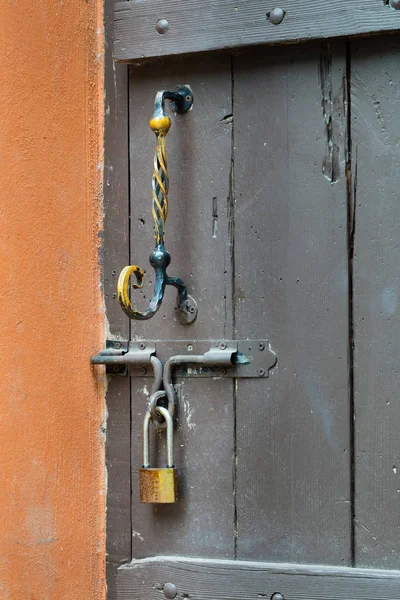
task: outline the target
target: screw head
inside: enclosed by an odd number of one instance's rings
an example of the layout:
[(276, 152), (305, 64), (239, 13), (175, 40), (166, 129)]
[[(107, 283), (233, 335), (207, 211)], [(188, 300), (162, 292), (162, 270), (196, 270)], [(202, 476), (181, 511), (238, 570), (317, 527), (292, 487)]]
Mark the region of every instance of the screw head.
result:
[(222, 368), (220, 371), (220, 376), (226, 376), (227, 372), (227, 369), (226, 368)]
[(140, 350), (144, 350), (146, 348), (146, 344), (144, 342), (140, 342), (139, 344), (139, 348)]
[(157, 32), (161, 35), (165, 34), (168, 30), (169, 28), (169, 24), (168, 20), (164, 19), (159, 19), (156, 24), (156, 28)]
[(259, 344), (259, 350), (262, 351), (265, 349), (265, 343), (261, 342)]
[(221, 342), (219, 345), (219, 348), (222, 350), (226, 349), (226, 344), (225, 342)]
[(273, 8), (268, 14), (267, 12), (267, 17), (270, 22), (275, 25), (280, 24), (283, 20), (285, 16), (285, 12), (283, 9), (279, 8)]
[(140, 375), (144, 375), (142, 376), (146, 375), (147, 371), (145, 367), (140, 367), (138, 371)]
[(121, 344), (119, 342), (115, 342), (117, 343), (114, 343), (114, 347), (115, 349), (119, 349), (121, 348)]
[[(265, 370), (263, 368), (259, 368), (258, 370), (257, 368), (257, 374), (261, 377), (265, 375)], [(275, 598), (274, 600), (276, 600)]]
[(171, 600), (175, 598), (177, 594), (177, 590), (176, 586), (172, 583), (166, 583), (163, 588), (163, 591), (166, 598)]
[(186, 325), (192, 323), (195, 319), (197, 315), (197, 304), (195, 300), (189, 294), (187, 298), (182, 305), (174, 307), (177, 313), (177, 317), (181, 324)]

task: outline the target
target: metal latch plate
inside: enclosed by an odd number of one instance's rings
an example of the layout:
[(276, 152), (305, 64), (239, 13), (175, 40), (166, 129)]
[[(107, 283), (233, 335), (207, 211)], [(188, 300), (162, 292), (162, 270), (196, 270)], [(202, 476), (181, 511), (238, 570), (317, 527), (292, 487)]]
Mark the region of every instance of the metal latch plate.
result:
[(231, 350), (234, 354), (232, 367), (206, 366), (198, 364), (190, 364), (177, 365), (173, 372), (175, 377), (205, 378), (209, 377), (238, 378), (259, 378), (268, 377), (270, 370), (275, 366), (277, 358), (268, 341), (264, 340), (199, 340), (195, 341), (187, 340), (161, 340), (124, 342), (113, 340), (107, 340), (107, 351), (117, 354), (134, 353), (135, 357), (139, 354), (143, 354), (143, 363), (132, 365), (107, 365), (107, 373), (111, 375), (125, 375), (129, 372), (131, 377), (152, 377), (153, 373), (149, 363), (146, 368), (146, 358), (153, 354), (164, 363), (172, 356), (181, 355), (201, 355), (206, 353), (210, 356), (214, 352), (217, 356), (222, 350), (227, 351)]

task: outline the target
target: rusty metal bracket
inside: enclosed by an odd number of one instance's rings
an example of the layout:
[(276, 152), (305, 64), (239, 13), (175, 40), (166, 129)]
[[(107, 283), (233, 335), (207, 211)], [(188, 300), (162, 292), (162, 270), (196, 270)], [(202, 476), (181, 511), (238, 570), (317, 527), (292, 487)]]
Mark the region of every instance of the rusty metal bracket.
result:
[(174, 362), (174, 377), (186, 377), (259, 378), (268, 377), (270, 370), (275, 366), (277, 358), (268, 341), (269, 340), (239, 340), (159, 341), (136, 341), (126, 342), (107, 340), (106, 349), (91, 359), (92, 364), (104, 364), (108, 375), (129, 375), (133, 377), (149, 377), (154, 376), (151, 367), (152, 361), (155, 357), (164, 365), (171, 362), (171, 357), (185, 359)]

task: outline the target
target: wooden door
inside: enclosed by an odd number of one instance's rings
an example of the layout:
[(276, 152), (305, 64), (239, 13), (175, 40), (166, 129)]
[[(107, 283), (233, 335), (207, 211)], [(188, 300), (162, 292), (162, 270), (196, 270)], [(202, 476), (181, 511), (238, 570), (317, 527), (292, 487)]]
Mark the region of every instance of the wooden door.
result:
[[(190, 347), (199, 340), (268, 340), (277, 364), (262, 376), (250, 378), (176, 378), (179, 409), (175, 432), (175, 460), (179, 473), (180, 501), (174, 505), (140, 505), (137, 474), (141, 463), (142, 428), (151, 382), (149, 377), (111, 377), (107, 395), (108, 509), (107, 513), (108, 593), (109, 599), (204, 598), (316, 598), (400, 598), (399, 559), (400, 450), (398, 384), (400, 345), (398, 306), (399, 293), (400, 207), (398, 196), (400, 66), (399, 36), (383, 36), (370, 38), (315, 40), (302, 44), (267, 46), (198, 53), (198, 47), (183, 46), (194, 54), (174, 57), (167, 47), (162, 58), (129, 66), (113, 63), (109, 50), (106, 118), (104, 282), (110, 340), (180, 341)], [(175, 116), (167, 140), (170, 182), (170, 210), (165, 241), (173, 260), (168, 273), (183, 278), (198, 303), (198, 317), (192, 325), (183, 327), (174, 316), (175, 293), (168, 289), (160, 310), (150, 321), (129, 321), (118, 305), (115, 287), (119, 272), (127, 264), (147, 265), (152, 246), (151, 185), (154, 137), (148, 126), (156, 91), (187, 82), (195, 93), (192, 112)], [(149, 270), (147, 282), (135, 298), (142, 308), (151, 296), (153, 284)], [(117, 5), (117, 54), (124, 41), (118, 26), (123, 9), (145, 10), (123, 2)], [(154, 461), (161, 465), (165, 448), (161, 436), (152, 445)], [(385, 19), (397, 12), (379, 1)], [(108, 20), (114, 19), (112, 5), (108, 6)]]

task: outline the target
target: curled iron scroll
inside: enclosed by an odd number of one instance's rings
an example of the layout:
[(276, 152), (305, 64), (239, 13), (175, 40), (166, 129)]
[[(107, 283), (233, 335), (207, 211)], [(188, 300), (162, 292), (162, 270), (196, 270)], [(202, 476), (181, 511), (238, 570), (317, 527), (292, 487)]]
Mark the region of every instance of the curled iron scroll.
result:
[[(165, 224), (168, 213), (168, 192), (169, 184), (166, 148), (166, 137), (171, 125), (171, 121), (165, 111), (165, 100), (170, 100), (173, 112), (186, 113), (193, 105), (193, 95), (189, 86), (179, 86), (174, 92), (166, 91), (160, 91), (156, 94), (155, 103), (155, 109), (149, 123), (150, 127), (156, 135), (156, 148), (154, 158), (154, 167), (152, 179), (152, 214), (154, 221), (154, 229), (155, 247), (149, 258), (150, 264), (155, 272), (155, 284), (152, 298), (147, 309), (140, 311), (133, 307), (130, 297), (130, 288), (139, 289), (144, 285), (144, 271), (137, 265), (127, 266), (121, 271), (118, 282), (118, 298), (121, 308), (129, 318), (137, 320), (146, 320), (152, 318), (160, 307), (164, 296), (166, 286), (170, 285), (177, 289), (177, 300), (176, 309), (179, 320), (183, 324), (190, 324), (197, 316), (197, 305), (195, 301), (188, 293), (184, 282), (179, 278), (168, 276), (167, 269), (171, 261), (170, 255), (166, 249), (164, 243)], [(135, 280), (131, 283), (133, 276)]]

